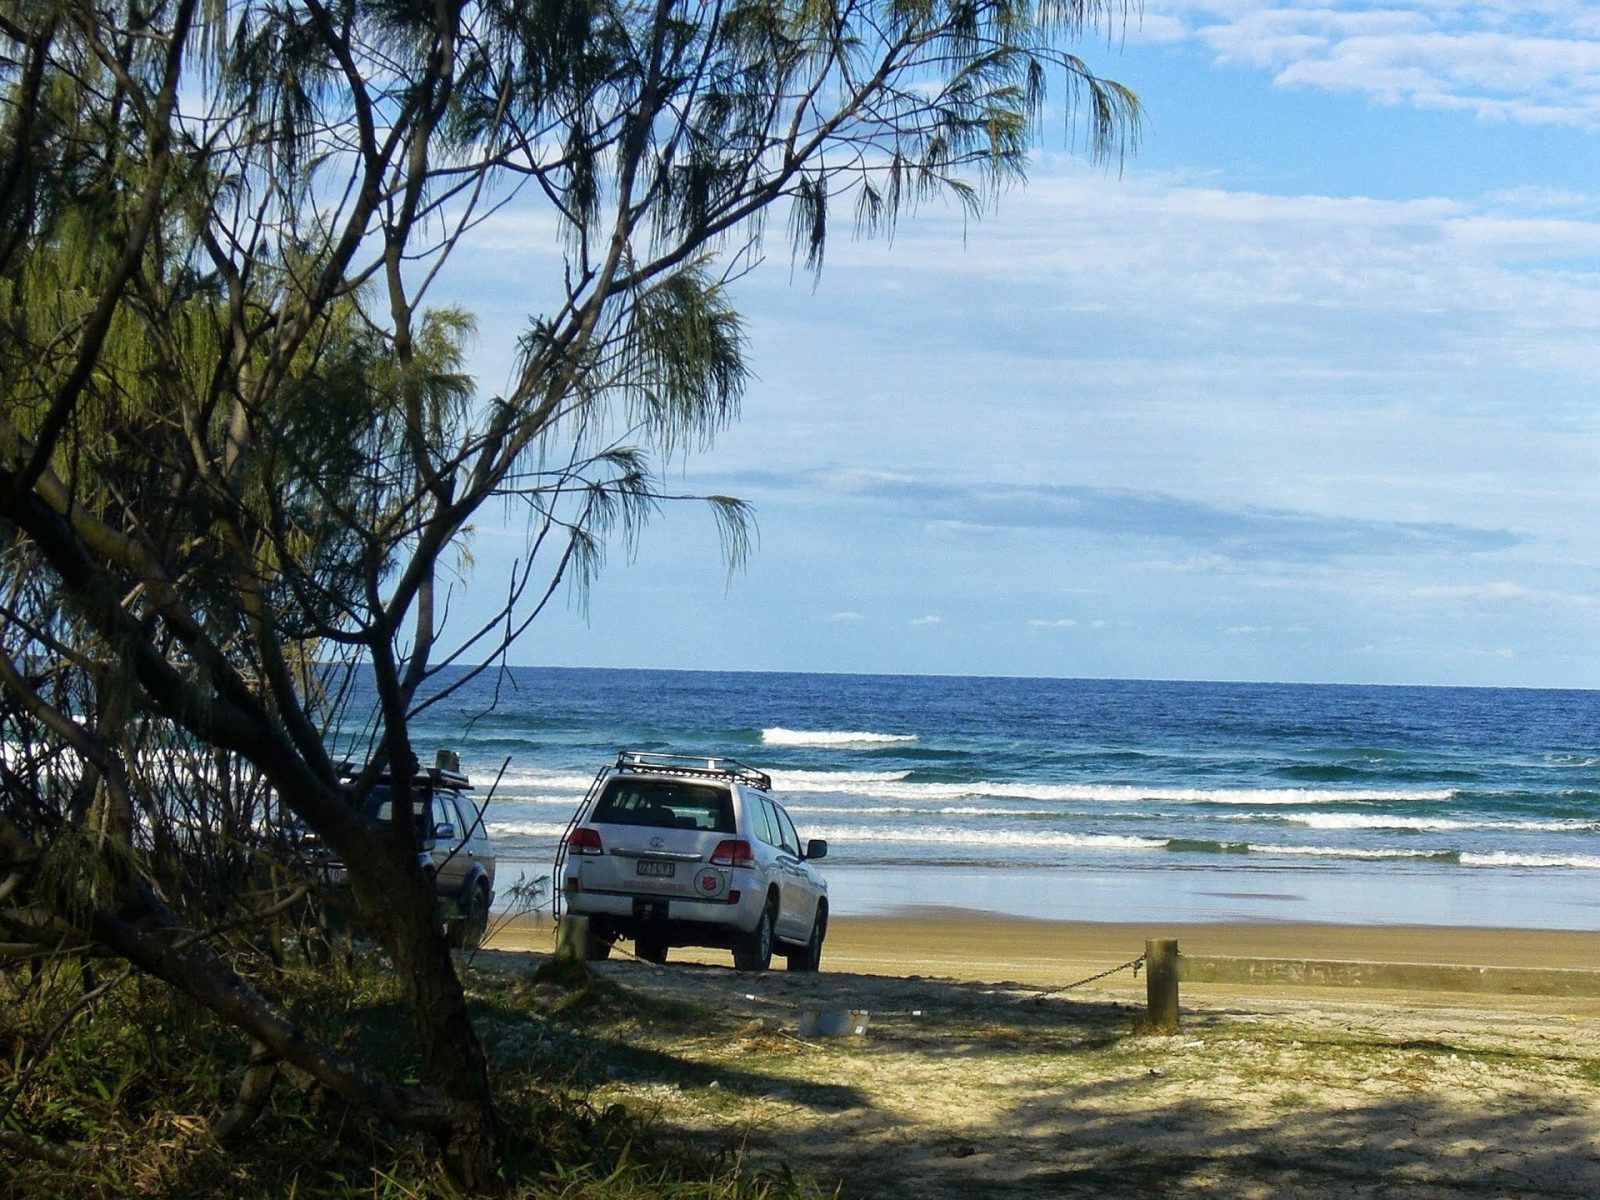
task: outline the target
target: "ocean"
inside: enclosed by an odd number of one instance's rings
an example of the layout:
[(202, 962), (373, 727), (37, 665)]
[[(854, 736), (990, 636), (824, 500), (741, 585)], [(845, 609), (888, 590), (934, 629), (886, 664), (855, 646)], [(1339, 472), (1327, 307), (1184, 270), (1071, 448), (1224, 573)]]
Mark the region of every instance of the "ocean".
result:
[(623, 748), (735, 758), (769, 772), (802, 837), (825, 837), (832, 910), (839, 917), (934, 905), (1046, 918), (1150, 923), (1237, 920), (1592, 929), (1600, 922), (1600, 692), (1053, 679), (512, 668), (488, 673), (423, 711), (412, 728), (419, 754), (454, 747), (474, 782), (499, 854), (502, 898), (515, 878), (549, 873), (558, 840), (595, 773)]

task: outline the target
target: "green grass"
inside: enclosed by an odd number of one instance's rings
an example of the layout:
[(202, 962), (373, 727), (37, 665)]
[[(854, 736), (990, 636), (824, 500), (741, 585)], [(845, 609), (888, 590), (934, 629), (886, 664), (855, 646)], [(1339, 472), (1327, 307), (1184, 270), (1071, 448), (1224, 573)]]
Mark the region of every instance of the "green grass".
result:
[[(167, 987), (134, 977), (122, 979), (88, 1004), (77, 962), (41, 973), (0, 972), (0, 1128), (87, 1153), (70, 1168), (0, 1151), (0, 1193), (61, 1199), (137, 1196), (195, 1197), (244, 1195), (302, 1200), (395, 1200), (457, 1196), (429, 1144), (383, 1129), (316, 1088), (302, 1090), (280, 1081), (264, 1114), (240, 1142), (224, 1149), (209, 1136), (210, 1123), (231, 1104), (247, 1066), (248, 1048), (239, 1036), (177, 1000)], [(619, 1071), (677, 1074), (716, 1104), (740, 1091), (727, 1077), (659, 1050), (634, 1050), (628, 1031), (649, 1029), (653, 1036), (697, 1036), (704, 1018), (685, 1006), (633, 997), (591, 977), (542, 984), (523, 978), (478, 971), (469, 980), (473, 1012), (492, 1065), (510, 1195), (528, 1200), (636, 1200), (801, 1200), (818, 1192), (804, 1179), (754, 1172), (739, 1159), (735, 1145), (708, 1148), (660, 1138), (646, 1113), (593, 1100), (593, 1087)], [(270, 989), (314, 1036), (369, 1062), (397, 1081), (414, 1080), (418, 1065), (396, 982), (376, 960), (357, 961), (274, 976)], [(91, 988), (113, 977), (115, 969), (96, 963)]]

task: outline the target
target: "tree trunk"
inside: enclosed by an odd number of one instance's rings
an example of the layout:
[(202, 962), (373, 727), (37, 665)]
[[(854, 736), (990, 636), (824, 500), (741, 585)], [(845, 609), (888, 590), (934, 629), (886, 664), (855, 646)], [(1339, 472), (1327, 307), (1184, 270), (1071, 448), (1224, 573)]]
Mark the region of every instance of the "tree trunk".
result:
[(396, 863), (388, 852), (395, 844), (380, 833), (373, 840), (385, 843), (359, 870), (351, 868), (358, 909), (367, 928), (389, 952), (414, 1022), (424, 1085), (453, 1100), (457, 1116), (447, 1129), (436, 1131), (448, 1171), (462, 1188), (479, 1193), (501, 1191), (500, 1154), (487, 1061), (470, 1018), (466, 997), (445, 938), (433, 888), (411, 855)]
[(429, 890), (424, 896), (425, 918), (396, 943), (392, 954), (415, 1024), (421, 1056), (423, 1082), (460, 1103), (462, 1119), (441, 1139), (446, 1164), (454, 1180), (472, 1192), (495, 1192), (503, 1186), (499, 1177), (500, 1155), (487, 1062), (468, 1011), (466, 997), (438, 919), (434, 898)]

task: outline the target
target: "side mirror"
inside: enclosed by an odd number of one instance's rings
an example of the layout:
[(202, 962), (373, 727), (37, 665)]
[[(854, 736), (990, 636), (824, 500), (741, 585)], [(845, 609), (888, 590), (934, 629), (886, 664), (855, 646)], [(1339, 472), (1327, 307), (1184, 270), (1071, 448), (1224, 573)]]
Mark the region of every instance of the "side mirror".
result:
[(434, 826), (433, 834), (435, 839), (450, 840), (455, 838), (455, 830), (453, 824), (446, 822), (441, 822)]
[(807, 844), (805, 856), (806, 860), (816, 860), (826, 857), (828, 848), (826, 839), (810, 839)]

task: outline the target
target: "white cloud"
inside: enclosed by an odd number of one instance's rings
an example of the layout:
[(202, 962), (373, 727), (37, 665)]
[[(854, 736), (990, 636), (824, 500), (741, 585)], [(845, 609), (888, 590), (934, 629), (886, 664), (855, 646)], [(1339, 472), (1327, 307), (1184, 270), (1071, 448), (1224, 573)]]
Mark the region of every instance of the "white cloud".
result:
[(1174, 44), (1188, 40), (1193, 35), (1190, 27), (1177, 16), (1147, 10), (1130, 22), (1125, 31), (1127, 41), (1131, 43), (1156, 44)]
[(1181, 559), (1172, 560), (1152, 559), (1134, 561), (1130, 566), (1131, 570), (1186, 574), (1240, 574), (1240, 568), (1237, 562), (1222, 555), (1210, 554), (1193, 554)]
[(1001, 526), (954, 519), (945, 519), (927, 522), (925, 527), (930, 533), (966, 536), (990, 536), (1004, 531)]
[(1372, 643), (1355, 647), (1351, 653), (1364, 656), (1410, 658), (1425, 658), (1443, 662), (1466, 660), (1488, 660), (1509, 661), (1516, 658), (1515, 649), (1508, 647), (1447, 646), (1441, 647), (1430, 647), (1410, 638), (1396, 638), (1380, 643)]
[(1062, 618), (1058, 619), (1031, 619), (1028, 623), (1030, 627), (1039, 628), (1064, 629), (1075, 628), (1080, 623), (1076, 620), (1069, 618)]
[(942, 623), (942, 617), (935, 614), (928, 614), (911, 620), (909, 624), (913, 626), (930, 626), (937, 625)]
[(1457, 599), (1481, 601), (1493, 601), (1528, 598), (1534, 594), (1526, 588), (1507, 579), (1480, 584), (1446, 585), (1415, 588), (1411, 594), (1420, 599)]
[(1146, 19), (1158, 33), (1152, 40), (1170, 43), (1185, 35), (1211, 48), (1218, 60), (1269, 71), (1277, 84), (1364, 94), (1384, 103), (1470, 111), (1483, 120), (1600, 128), (1600, 21), (1586, 6), (1559, 0), (1509, 4), (1486, 0), (1396, 0), (1376, 5), (1355, 0), (1329, 0), (1313, 5), (1290, 5), (1278, 0), (1149, 0)]
[(853, 611), (841, 611), (833, 614), (830, 619), (835, 622), (855, 622), (864, 620), (863, 614)]
[(1564, 188), (1533, 185), (1524, 185), (1515, 187), (1496, 189), (1486, 194), (1483, 200), (1492, 207), (1538, 212), (1579, 212), (1594, 213), (1600, 210), (1600, 195)]
[(1548, 611), (1560, 608), (1580, 612), (1600, 608), (1600, 594), (1549, 587), (1529, 587), (1506, 579), (1482, 583), (1443, 584), (1400, 589), (1404, 598), (1428, 601), (1459, 601), (1478, 606), (1493, 605), (1509, 601), (1541, 607)]
[[(1113, 180), (1063, 158), (1042, 156), (1024, 202), (1008, 203), (962, 248), (955, 218), (920, 219), (902, 230), (893, 249), (853, 242), (834, 252), (823, 303), (870, 271), (865, 294), (923, 316), (873, 347), (887, 375), (900, 360), (926, 362), (932, 340), (955, 338), (958, 318), (968, 339), (969, 359), (953, 366), (981, 380), (1036, 359), (1040, 373), (1059, 370), (1063, 326), (1082, 331), (1066, 352), (1081, 366), (1101, 342), (1135, 341), (1139, 378), (1155, 384), (1162, 371), (1182, 370), (1214, 391), (1333, 389), (1347, 398), (1383, 389), (1425, 400), (1436, 395), (1460, 412), (1460, 376), (1482, 391), (1488, 369), (1523, 368), (1540, 373), (1600, 375), (1600, 209), (1583, 211), (1569, 192), (1540, 198), (1534, 191), (1473, 201), (1435, 196), (1401, 200), (1313, 194), (1281, 195), (1226, 189), (1136, 170)], [(1107, 361), (1104, 385), (1125, 395), (1132, 375), (1125, 361)], [(970, 356), (992, 323), (1005, 364)], [(883, 276), (893, 276), (895, 295), (885, 294)], [(951, 329), (937, 323), (949, 308)]]
[(1443, 657), (1447, 658), (1470, 659), (1488, 658), (1509, 661), (1516, 657), (1515, 651), (1509, 647), (1482, 648), (1474, 647), (1454, 647), (1444, 652)]

